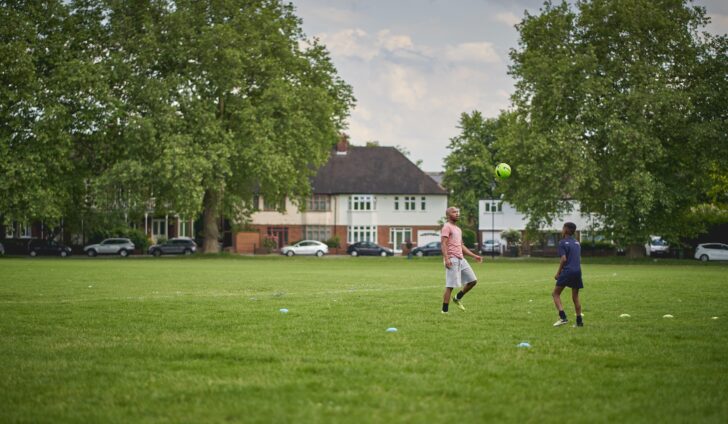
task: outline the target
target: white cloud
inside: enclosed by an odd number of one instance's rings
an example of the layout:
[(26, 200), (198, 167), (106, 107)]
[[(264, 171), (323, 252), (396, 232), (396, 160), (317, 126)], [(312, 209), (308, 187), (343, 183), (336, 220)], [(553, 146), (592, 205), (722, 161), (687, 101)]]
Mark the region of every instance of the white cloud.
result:
[(360, 29), (346, 29), (332, 34), (322, 33), (317, 36), (332, 54), (338, 57), (353, 57), (369, 61), (378, 54), (378, 47), (371, 43), (371, 37), (364, 31)]
[(425, 78), (416, 70), (397, 64), (388, 64), (384, 69), (382, 80), (387, 95), (392, 102), (400, 104), (412, 109), (417, 108), (424, 98), (427, 93), (427, 83)]
[(728, 15), (722, 14), (712, 13), (714, 14), (708, 14), (711, 19), (711, 23), (707, 27), (708, 31), (714, 34), (723, 34), (723, 35), (728, 33)]
[(398, 35), (392, 34), (390, 30), (381, 30), (377, 35), (377, 41), (379, 46), (385, 49), (390, 51), (394, 51), (402, 49), (412, 49), (414, 46), (410, 36), (404, 35)]
[(448, 48), (445, 52), (445, 57), (451, 61), (462, 62), (474, 62), (495, 63), (499, 63), (501, 60), (492, 43), (488, 42), (467, 42)]
[(496, 22), (500, 22), (507, 25), (507, 26), (512, 27), (517, 24), (522, 20), (512, 12), (503, 12), (497, 13), (494, 18)]

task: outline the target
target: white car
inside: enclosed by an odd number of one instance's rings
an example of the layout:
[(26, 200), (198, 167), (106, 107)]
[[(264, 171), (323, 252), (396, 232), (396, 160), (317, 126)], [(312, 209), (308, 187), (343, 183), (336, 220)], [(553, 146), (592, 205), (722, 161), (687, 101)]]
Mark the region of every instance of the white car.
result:
[(111, 239), (106, 239), (99, 243), (90, 245), (84, 247), (84, 252), (89, 256), (93, 257), (99, 255), (109, 254), (118, 255), (125, 257), (132, 253), (135, 247), (135, 245), (128, 238), (109, 238)]
[(315, 255), (320, 257), (328, 253), (328, 246), (320, 241), (312, 240), (303, 240), (291, 246), (285, 246), (281, 248), (280, 253), (290, 257), (296, 255)]
[(703, 244), (699, 244), (696, 248), (694, 258), (705, 262), (707, 261), (720, 260), (728, 260), (728, 245), (719, 243), (707, 243)]
[(488, 239), (482, 243), (480, 251), (482, 255), (489, 254), (501, 254), (501, 248), (500, 241), (496, 240)]
[(645, 244), (645, 252), (647, 257), (654, 256), (665, 256), (669, 254), (669, 244), (665, 240), (658, 236), (650, 236), (650, 242)]

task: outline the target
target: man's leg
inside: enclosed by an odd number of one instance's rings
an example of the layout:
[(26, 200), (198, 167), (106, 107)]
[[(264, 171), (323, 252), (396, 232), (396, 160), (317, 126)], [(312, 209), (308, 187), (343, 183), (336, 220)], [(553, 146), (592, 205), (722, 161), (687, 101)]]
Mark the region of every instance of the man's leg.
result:
[(564, 289), (564, 286), (560, 286), (556, 285), (552, 294), (553, 299), (556, 307), (558, 311), (560, 319), (553, 325), (556, 326), (562, 325), (568, 322), (563, 307), (560, 296)]
[(477, 284), (477, 280), (468, 283), (464, 286), (462, 290), (459, 291), (456, 295), (455, 300), (458, 301), (462, 299), (464, 295), (470, 291)]
[(583, 326), (582, 309), (579, 296), (579, 288), (572, 288), (572, 299), (574, 303), (577, 322), (577, 326)]
[(451, 299), (451, 295), (453, 288), (451, 287), (446, 287), (444, 292), (443, 301), (442, 312), (448, 312), (450, 297)]
[(465, 309), (459, 303), (459, 302), (467, 292), (468, 293), (477, 283), (477, 279), (472, 269), (466, 261), (465, 265), (461, 271), (461, 276), (462, 281), (470, 281), (464, 285), (464, 286), (456, 295), (455, 300), (462, 309)]

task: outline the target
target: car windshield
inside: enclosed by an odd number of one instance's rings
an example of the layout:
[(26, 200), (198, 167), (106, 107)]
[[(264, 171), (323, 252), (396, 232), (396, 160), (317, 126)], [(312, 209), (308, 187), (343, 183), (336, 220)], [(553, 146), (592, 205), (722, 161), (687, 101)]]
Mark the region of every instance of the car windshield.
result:
[(653, 239), (650, 243), (654, 246), (667, 246), (667, 242), (665, 240), (661, 239)]

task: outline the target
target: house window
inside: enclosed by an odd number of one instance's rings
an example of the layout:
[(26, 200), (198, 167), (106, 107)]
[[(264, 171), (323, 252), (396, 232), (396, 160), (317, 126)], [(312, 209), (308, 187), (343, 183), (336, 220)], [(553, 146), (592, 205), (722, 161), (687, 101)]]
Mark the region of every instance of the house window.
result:
[(306, 226), (305, 228), (304, 235), (305, 239), (312, 240), (325, 241), (331, 238), (331, 226)]
[(178, 236), (183, 237), (192, 237), (192, 226), (190, 221), (185, 221), (181, 220), (183, 221), (179, 221), (179, 227)]
[(421, 210), (424, 211), (426, 210), (426, 197), (422, 196), (424, 197), (421, 197)]
[(152, 223), (152, 233), (155, 238), (162, 237), (166, 237), (167, 235), (166, 227), (164, 219), (154, 219)]
[(394, 210), (397, 211), (399, 210), (399, 198), (400, 197), (396, 196), (394, 198)]
[(497, 202), (499, 203), (493, 202), (488, 202), (486, 203), (485, 204), (485, 212), (494, 212), (492, 213), (498, 212), (502, 212), (502, 202)]
[(330, 199), (328, 195), (313, 195), (308, 199), (307, 206), (307, 210), (312, 211), (330, 211)]
[(352, 244), (361, 241), (369, 241), (377, 243), (377, 226), (349, 226), (347, 233), (347, 243)]
[(32, 230), (30, 225), (26, 223), (21, 223), (23, 224), (20, 224), (19, 238), (31, 238), (32, 236)]
[(412, 211), (416, 210), (416, 197), (414, 196), (405, 196), (404, 199), (404, 209), (408, 211)]
[(353, 195), (349, 197), (349, 210), (362, 211), (376, 210), (376, 197), (372, 195)]
[(285, 199), (283, 199), (277, 202), (272, 199), (268, 200), (270, 199), (264, 197), (263, 202), (263, 210), (266, 211), (285, 211)]

